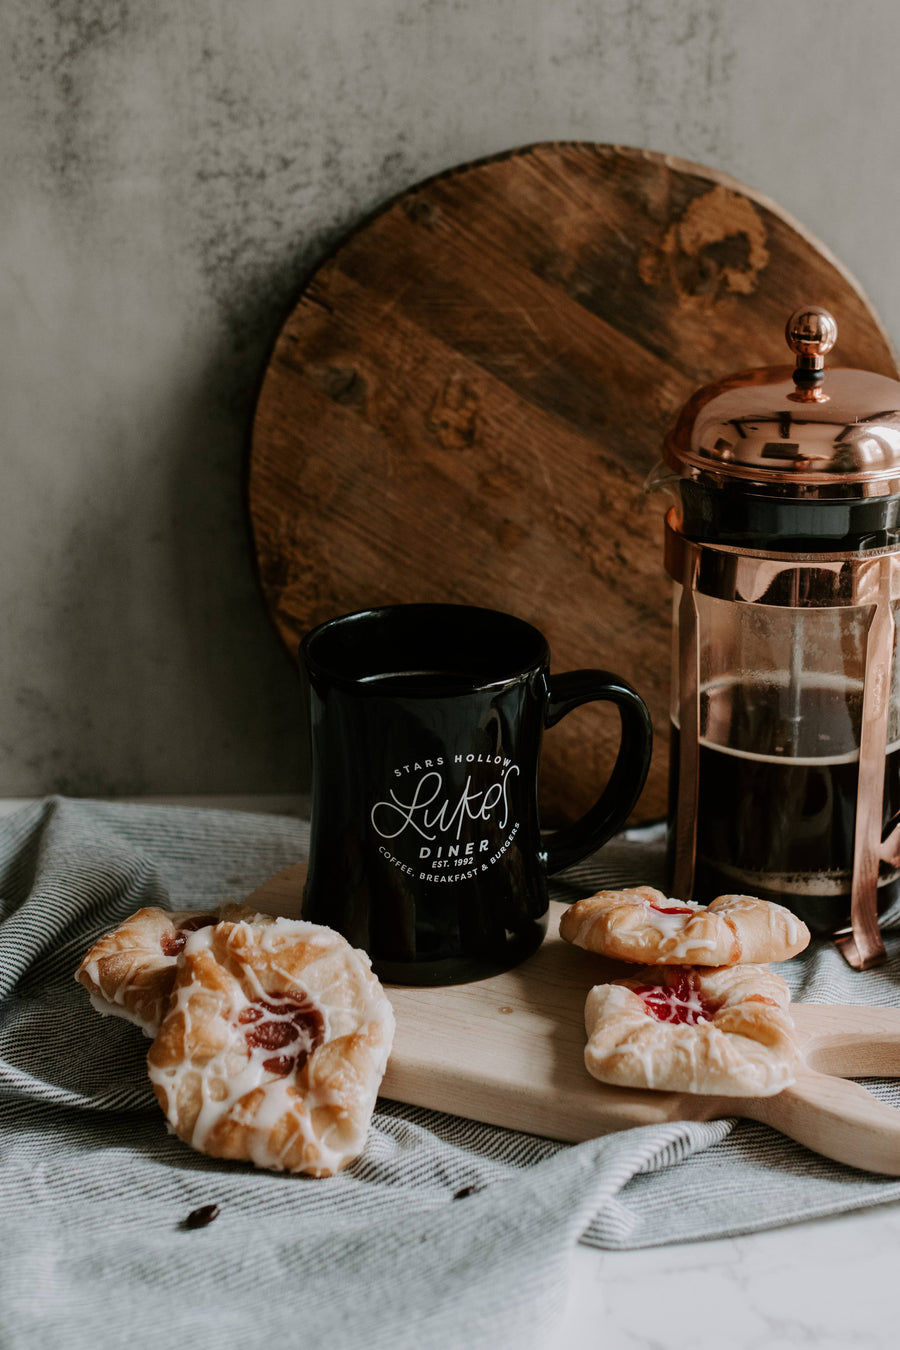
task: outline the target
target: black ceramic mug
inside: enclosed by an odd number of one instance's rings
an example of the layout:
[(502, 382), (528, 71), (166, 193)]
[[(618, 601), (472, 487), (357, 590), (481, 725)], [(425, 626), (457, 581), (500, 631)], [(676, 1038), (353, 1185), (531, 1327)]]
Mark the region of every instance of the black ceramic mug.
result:
[[(647, 707), (628, 683), (605, 671), (586, 670), (550, 676), (548, 643), (535, 627), (506, 613), (460, 605), (414, 604), (373, 609), (333, 619), (310, 631), (300, 646), (310, 688), (313, 783), (310, 862), (303, 904), (303, 918), (338, 929), (352, 944), (367, 951), (380, 978), (390, 983), (433, 985), (478, 979), (512, 967), (536, 950), (545, 932), (548, 903), (547, 877), (593, 852), (624, 823), (644, 786), (653, 737)], [(612, 776), (596, 803), (581, 820), (543, 838), (539, 830), (537, 781), (542, 732), (579, 705), (593, 700), (612, 701), (621, 716), (621, 743)]]

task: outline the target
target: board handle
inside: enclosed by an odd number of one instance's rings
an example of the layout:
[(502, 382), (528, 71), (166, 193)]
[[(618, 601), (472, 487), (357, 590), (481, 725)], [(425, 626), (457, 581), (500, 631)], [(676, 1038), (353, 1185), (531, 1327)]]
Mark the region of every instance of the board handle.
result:
[(821, 1073), (853, 1078), (874, 1077), (900, 1077), (900, 1009), (857, 1005), (793, 1004), (792, 1011), (803, 1058), (807, 1067)]
[(870, 1172), (900, 1177), (900, 1110), (880, 1101), (857, 1083), (804, 1068), (794, 1084), (773, 1097), (746, 1100), (740, 1114), (769, 1125), (824, 1157)]

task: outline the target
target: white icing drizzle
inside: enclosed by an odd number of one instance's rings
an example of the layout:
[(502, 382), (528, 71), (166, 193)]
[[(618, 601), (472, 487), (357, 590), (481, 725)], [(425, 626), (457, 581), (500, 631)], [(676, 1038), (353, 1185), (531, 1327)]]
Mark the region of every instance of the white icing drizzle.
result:
[[(150, 1062), (150, 1079), (165, 1091), (167, 1117), (194, 1148), (205, 1152), (214, 1128), (227, 1117), (243, 1129), (248, 1158), (259, 1167), (283, 1171), (299, 1137), (302, 1142), (302, 1170), (325, 1175), (333, 1173), (362, 1150), (378, 1087), (387, 1065), (394, 1029), (393, 1010), (371, 973), (368, 959), (330, 931), (302, 921), (280, 919), (248, 935), (248, 923), (234, 924), (229, 939), (241, 978), (231, 978), (227, 994), (217, 994), (218, 1007), (210, 1019), (207, 998), (197, 998), (198, 985), (179, 979), (167, 1019), (183, 1017), (186, 1054), (178, 1064), (164, 1069)], [(264, 1062), (278, 1056), (279, 1050), (248, 1044), (247, 1037), (257, 1022), (240, 1023), (240, 1016), (260, 1001), (276, 1002), (273, 992), (312, 1003), (324, 1020), (322, 1040), (306, 1062), (306, 1076), (296, 1066), (286, 1075), (265, 1068)], [(339, 1036), (365, 1035), (372, 1044), (367, 1082), (350, 1102), (339, 1074), (320, 1079), (316, 1072), (316, 1055)], [(322, 951), (304, 966), (299, 980), (277, 960), (280, 949), (300, 942)], [(215, 930), (203, 929), (189, 936), (181, 960), (188, 966), (210, 960)], [(189, 1075), (199, 1090), (201, 1104), (191, 1127), (179, 1120), (179, 1104)], [(341, 1115), (341, 1130), (333, 1146), (327, 1139), (328, 1129), (315, 1128), (316, 1113), (325, 1107)], [(254, 949), (266, 953), (265, 986), (252, 963)], [(192, 1062), (190, 1049), (211, 1045), (215, 1051)], [(282, 1014), (263, 1013), (266, 1023), (290, 1020), (289, 1009)], [(298, 1044), (293, 1040), (283, 1051), (290, 1056)], [(346, 979), (348, 961), (356, 978)], [(272, 1141), (279, 1126), (279, 1147)], [(195, 1023), (195, 1010), (203, 1020)]]
[[(725, 1095), (773, 1095), (793, 1081), (796, 1052), (790, 1033), (790, 1021), (782, 1010), (774, 1010), (767, 1019), (767, 1041), (754, 1040), (750, 1023), (747, 1035), (725, 1030), (715, 1024), (718, 1016), (693, 1024), (656, 1021), (643, 1007), (640, 997), (623, 985), (600, 985), (589, 991), (585, 1007), (585, 1023), (588, 1039), (585, 1051), (586, 1068), (599, 1080), (624, 1086)], [(740, 1007), (739, 997), (732, 1006)]]
[[(693, 1025), (710, 1020), (707, 1011), (707, 1006), (702, 997), (698, 986), (688, 978), (678, 987), (658, 985), (646, 993), (640, 992), (639, 996), (649, 1014), (656, 1020), (668, 1023)], [(658, 1016), (653, 1001), (661, 998), (670, 1009), (685, 1013), (686, 1017), (678, 1018)], [(687, 985), (687, 997), (683, 995), (682, 988)]]
[[(178, 957), (164, 953), (162, 942), (177, 935), (181, 924), (201, 916), (202, 911), (168, 911), (154, 907), (146, 907), (96, 943), (82, 961), (76, 973), (76, 980), (87, 988), (93, 1008), (102, 1015), (116, 1015), (139, 1026), (150, 1038), (155, 1035), (162, 1016), (167, 990), (166, 973), (173, 981)], [(141, 1015), (133, 1005), (139, 1003), (147, 1007), (155, 1002), (156, 1017)], [(116, 979), (105, 976), (102, 968), (107, 962), (114, 966)]]
[(94, 1009), (103, 1016), (115, 1015), (140, 1027), (151, 1038), (156, 1034), (165, 1010), (178, 965), (178, 952), (167, 953), (163, 946), (182, 934), (187, 937), (198, 921), (207, 926), (213, 925), (217, 918), (233, 921), (243, 919), (259, 924), (274, 924), (272, 916), (256, 914), (245, 906), (227, 902), (214, 911), (204, 910), (170, 911), (151, 906), (143, 908), (98, 941), (84, 957), (75, 975), (76, 980), (87, 989)]
[(771, 943), (780, 949), (785, 945), (792, 947), (809, 939), (809, 929), (793, 912), (777, 903), (750, 896), (738, 894), (729, 894), (718, 897), (713, 903), (717, 912), (727, 912), (731, 914), (751, 914), (764, 919)]
[[(688, 909), (689, 913), (665, 914), (644, 897), (640, 914), (641, 926), (662, 937), (661, 953), (676, 963), (687, 961), (689, 953), (699, 950), (714, 951), (719, 944), (720, 939), (718, 933), (706, 936), (700, 934), (695, 918), (709, 914), (707, 908), (695, 902), (684, 902), (672, 899), (666, 901), (666, 906)], [(656, 942), (650, 933), (644, 935), (639, 930), (635, 935), (643, 946), (655, 946)], [(715, 929), (718, 925), (712, 924), (711, 928)]]

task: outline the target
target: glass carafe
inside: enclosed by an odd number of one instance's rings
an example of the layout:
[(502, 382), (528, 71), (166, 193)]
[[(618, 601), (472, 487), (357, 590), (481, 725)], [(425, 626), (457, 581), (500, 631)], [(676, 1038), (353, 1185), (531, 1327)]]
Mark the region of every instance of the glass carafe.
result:
[[(874, 606), (819, 607), (801, 610), (766, 604), (743, 603), (697, 594), (699, 646), (699, 710), (694, 898), (706, 903), (723, 893), (743, 893), (787, 904), (817, 933), (835, 933), (850, 924), (866, 656)], [(881, 839), (888, 837), (900, 812), (900, 706), (894, 689), (890, 701), (881, 812)], [(900, 891), (900, 868), (894, 860), (878, 859), (878, 911), (883, 912)], [(672, 686), (672, 804), (677, 803), (680, 748), (679, 673), (676, 665)]]
[(756, 895), (789, 906), (817, 933), (834, 934), (849, 962), (861, 969), (884, 958), (877, 917), (900, 893), (900, 697), (895, 616), (900, 590), (900, 383), (871, 372), (825, 368), (824, 357), (836, 338), (836, 323), (827, 312), (810, 306), (789, 319), (787, 333), (797, 366), (759, 369), (706, 388), (691, 400), (665, 444), (663, 456), (678, 485), (677, 501), (666, 520), (666, 567), (674, 582), (670, 850), (673, 894), (706, 902), (726, 892)]

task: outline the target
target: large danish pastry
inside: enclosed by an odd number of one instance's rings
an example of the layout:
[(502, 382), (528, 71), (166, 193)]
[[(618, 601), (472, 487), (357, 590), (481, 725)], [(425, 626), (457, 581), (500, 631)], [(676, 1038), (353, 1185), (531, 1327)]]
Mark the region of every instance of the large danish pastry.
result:
[(627, 1087), (734, 1096), (772, 1096), (793, 1082), (798, 1055), (788, 1008), (790, 996), (786, 983), (766, 966), (739, 965), (706, 970), (670, 966), (642, 968), (633, 978), (593, 987), (585, 1004), (585, 1025), (588, 1037), (584, 1062), (592, 1076), (603, 1082)]
[(75, 977), (89, 992), (92, 1005), (101, 1015), (115, 1015), (135, 1023), (152, 1039), (163, 1018), (175, 980), (177, 960), (189, 933), (214, 924), (225, 918), (254, 918), (261, 922), (272, 922), (269, 918), (237, 904), (227, 904), (210, 913), (191, 911), (169, 911), (156, 907), (142, 908), (92, 946), (80, 964)]
[(245, 1160), (265, 1168), (323, 1176), (334, 1174), (361, 1153), (392, 1043), (394, 1028), (393, 1010), (365, 955), (332, 930), (299, 920), (276, 919), (266, 925), (224, 921), (188, 935), (181, 957), (169, 1008), (148, 1055), (149, 1074), (156, 1096), (172, 1128), (187, 1144), (214, 1157)]
[(562, 914), (559, 934), (573, 944), (614, 959), (653, 965), (690, 965), (715, 966), (788, 960), (809, 944), (810, 934), (806, 925), (782, 905), (743, 895), (721, 895), (708, 906), (669, 899), (653, 887), (642, 886), (615, 891), (603, 891), (578, 901)]

